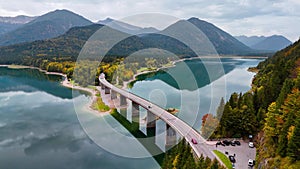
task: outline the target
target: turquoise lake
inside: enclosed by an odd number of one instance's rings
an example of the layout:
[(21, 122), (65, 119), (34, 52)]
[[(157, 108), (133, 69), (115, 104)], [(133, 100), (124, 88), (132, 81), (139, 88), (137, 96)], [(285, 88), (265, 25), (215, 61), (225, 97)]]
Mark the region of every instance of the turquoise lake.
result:
[[(42, 73), (37, 70), (25, 69), (10, 69), (0, 66), (0, 169), (38, 169), (42, 168), (47, 169), (119, 169), (155, 169), (160, 167), (154, 158), (145, 156), (144, 158), (131, 158), (125, 154), (147, 154), (145, 149), (119, 122), (109, 115), (103, 117), (89, 111), (86, 107), (90, 100), (89, 95), (71, 90), (60, 85), (61, 77)], [(136, 82), (132, 88), (128, 90), (166, 108), (171, 107), (182, 108), (178, 115), (197, 129), (201, 126), (201, 120), (202, 114), (213, 112), (218, 104), (223, 92), (216, 91), (214, 97), (217, 103), (211, 103), (211, 85), (225, 78), (226, 82), (226, 99), (234, 92), (245, 92), (249, 90), (254, 73), (248, 72), (247, 68), (255, 66), (264, 59), (251, 59), (227, 58), (221, 60), (223, 65), (225, 74), (215, 73), (210, 81), (201, 65), (202, 61), (194, 60), (177, 63), (175, 67), (166, 69), (166, 73), (159, 73), (152, 77)], [(171, 78), (167, 74), (180, 74), (181, 63), (189, 66), (196, 80), (192, 85), (180, 86), (173, 82), (179, 81)], [(100, 130), (96, 131), (104, 146), (98, 146), (93, 139), (89, 138), (79, 122), (78, 117), (86, 120), (88, 124), (99, 126)], [(184, 98), (190, 94), (193, 98), (195, 92), (199, 93), (200, 98), (194, 99)], [(119, 133), (128, 139), (121, 139), (114, 133)], [(163, 122), (157, 120), (157, 125), (163, 126)], [(104, 128), (105, 121), (111, 129)], [(161, 144), (162, 140), (158, 138), (156, 144)], [(191, 106), (198, 111), (189, 110)], [(116, 155), (115, 151), (122, 152)], [(184, 106), (182, 100), (186, 100)], [(158, 131), (163, 129), (159, 126)]]

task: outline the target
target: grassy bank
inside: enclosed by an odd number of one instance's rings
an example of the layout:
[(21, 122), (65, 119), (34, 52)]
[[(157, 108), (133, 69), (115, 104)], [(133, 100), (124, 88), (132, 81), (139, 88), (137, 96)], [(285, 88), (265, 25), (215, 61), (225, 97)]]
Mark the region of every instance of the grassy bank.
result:
[(221, 152), (217, 150), (213, 150), (213, 151), (216, 155), (223, 163), (228, 169), (232, 169), (232, 165), (229, 159), (226, 155)]
[(102, 99), (100, 95), (100, 93), (96, 93), (96, 101), (93, 102), (92, 107), (94, 110), (97, 110), (101, 112), (106, 112), (110, 110), (110, 107), (105, 104)]

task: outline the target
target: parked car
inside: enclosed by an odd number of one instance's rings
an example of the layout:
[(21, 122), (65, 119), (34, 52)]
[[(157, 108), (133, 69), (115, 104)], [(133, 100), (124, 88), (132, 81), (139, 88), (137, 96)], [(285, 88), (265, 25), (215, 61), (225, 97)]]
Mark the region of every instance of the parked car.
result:
[(230, 144), (231, 143), (227, 140), (223, 140), (222, 142), (224, 145), (229, 146)]
[(232, 163), (232, 169), (235, 169), (235, 165), (236, 164)]
[(193, 138), (192, 138), (191, 142), (194, 144), (197, 144), (197, 140)]
[(248, 162), (248, 166), (253, 167), (255, 165), (255, 161), (253, 159), (249, 159)]
[(224, 144), (220, 141), (219, 140), (216, 144), (216, 145), (220, 145), (225, 146), (225, 144)]
[(234, 141), (230, 141), (230, 144), (231, 146), (235, 146), (236, 145)]
[(229, 158), (230, 162), (235, 163), (236, 161), (234, 156), (230, 155), (229, 154)]
[(249, 146), (250, 148), (254, 148), (254, 143), (253, 142), (249, 142)]
[(242, 145), (241, 144), (240, 141), (236, 140), (233, 142), (238, 146)]

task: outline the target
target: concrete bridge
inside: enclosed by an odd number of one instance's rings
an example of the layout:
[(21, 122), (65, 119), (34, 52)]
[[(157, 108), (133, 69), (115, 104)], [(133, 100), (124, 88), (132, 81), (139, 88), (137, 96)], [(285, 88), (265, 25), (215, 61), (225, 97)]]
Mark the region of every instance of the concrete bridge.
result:
[[(205, 139), (199, 133), (186, 123), (182, 120), (168, 112), (164, 109), (154, 104), (149, 101), (131, 93), (125, 90), (118, 88), (111, 84), (105, 79), (105, 74), (100, 74), (99, 79), (101, 89), (105, 90), (105, 94), (110, 94), (112, 100), (117, 98), (118, 93), (119, 94), (120, 106), (127, 106), (127, 100), (130, 100), (132, 103), (132, 121), (138, 121), (140, 112), (139, 107), (142, 107), (147, 110), (147, 114), (146, 121), (147, 128), (155, 128), (156, 123), (156, 119), (159, 118), (165, 122), (167, 126), (166, 139), (166, 146), (176, 144), (176, 133), (179, 133), (189, 144), (193, 150), (195, 154), (200, 157), (202, 153), (204, 157), (208, 157), (212, 159), (215, 158), (214, 154), (210, 151), (207, 144)], [(196, 144), (192, 143), (192, 139), (195, 139), (198, 143)]]

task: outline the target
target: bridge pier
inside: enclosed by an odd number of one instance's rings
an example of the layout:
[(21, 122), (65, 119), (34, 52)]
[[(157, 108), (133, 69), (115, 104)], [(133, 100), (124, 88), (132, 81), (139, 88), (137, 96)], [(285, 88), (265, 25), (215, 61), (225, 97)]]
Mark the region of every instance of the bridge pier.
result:
[(100, 84), (102, 90), (105, 89), (105, 85), (101, 83)]
[(105, 88), (105, 94), (110, 94), (110, 88), (106, 87)]
[(147, 128), (155, 128), (156, 126), (156, 116), (152, 113), (149, 111), (147, 111), (147, 115), (146, 120)]
[(156, 116), (152, 113), (149, 111), (147, 111), (146, 124), (147, 137), (153, 137), (153, 142), (155, 143), (156, 127)]
[(120, 95), (120, 106), (126, 106), (127, 104), (126, 97), (122, 95)]
[(127, 119), (127, 108), (120, 108), (120, 113), (123, 117)]
[(165, 146), (166, 150), (167, 150), (176, 144), (177, 141), (176, 136), (176, 132), (172, 127), (167, 124), (166, 125), (166, 139)]
[(140, 117), (139, 114), (140, 116), (139, 104), (137, 104), (137, 103), (132, 101), (132, 122), (137, 122), (138, 124), (140, 119), (138, 118)]
[(111, 90), (111, 100), (113, 100), (117, 98), (117, 93), (115, 91)]

